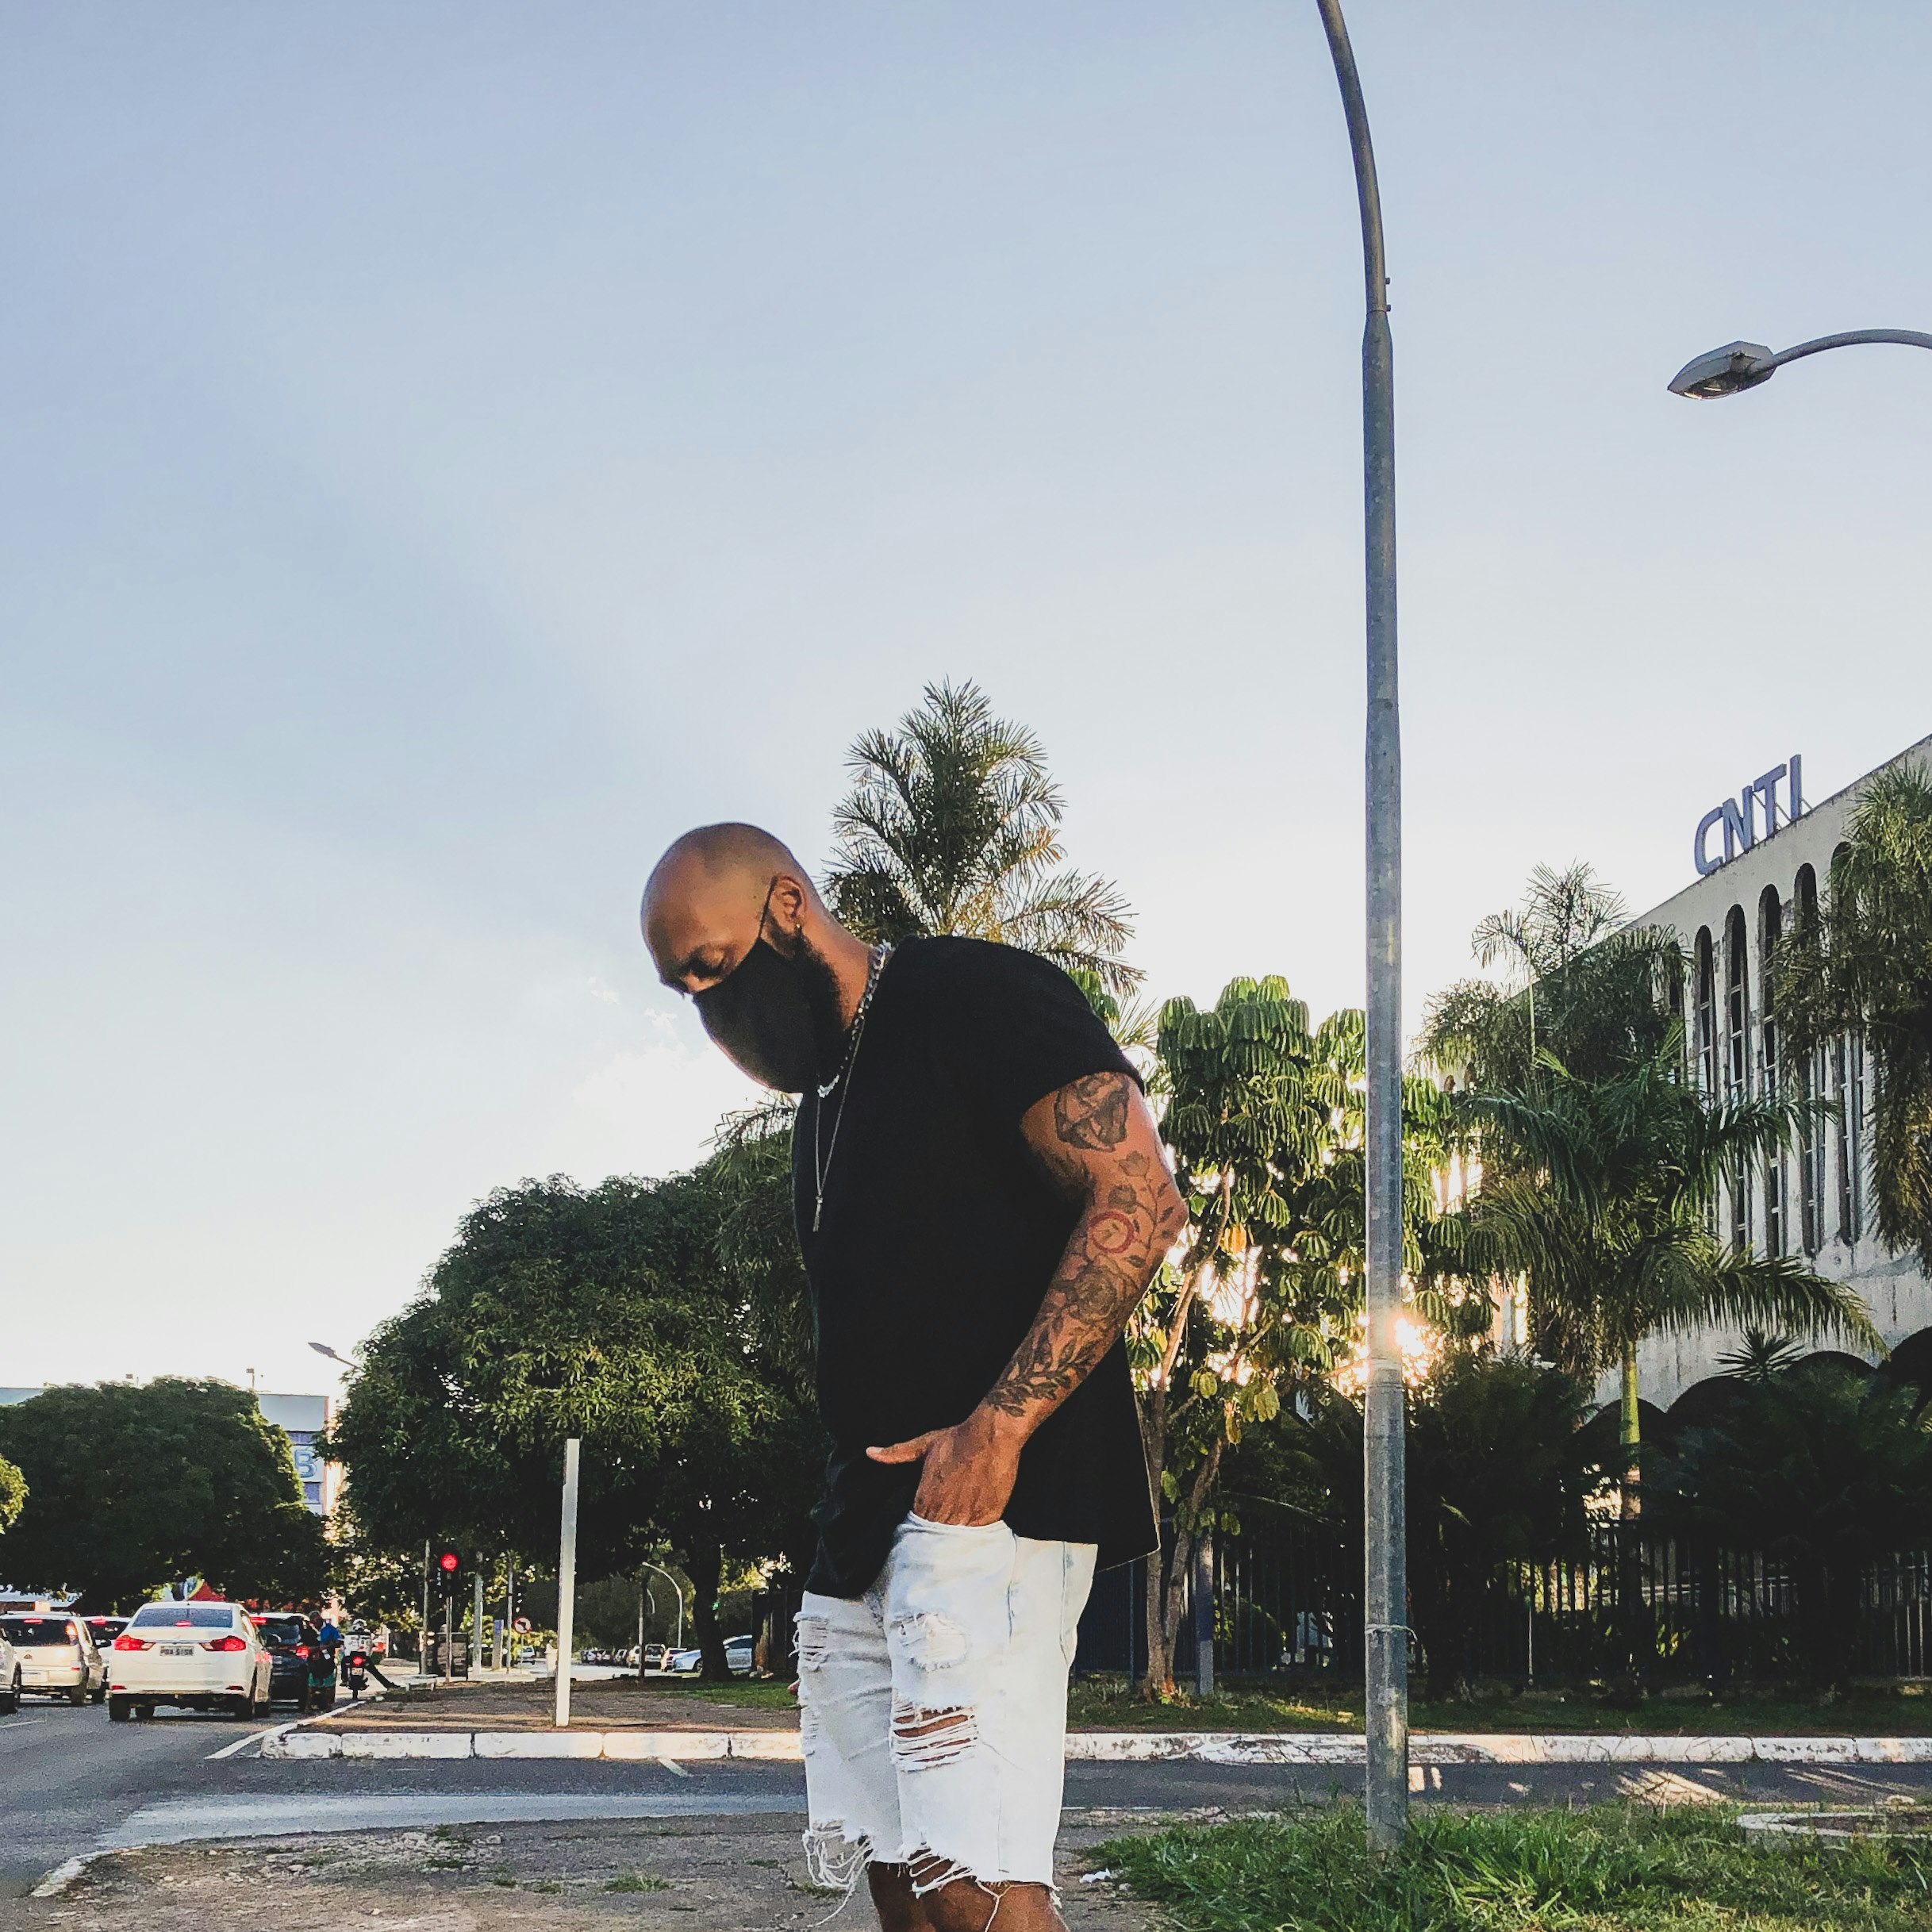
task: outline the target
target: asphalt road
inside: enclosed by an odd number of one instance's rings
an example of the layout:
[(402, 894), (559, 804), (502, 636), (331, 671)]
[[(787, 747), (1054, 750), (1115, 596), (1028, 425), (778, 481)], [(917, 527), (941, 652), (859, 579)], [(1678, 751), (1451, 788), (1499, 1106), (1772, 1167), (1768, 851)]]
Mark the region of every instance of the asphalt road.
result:
[[(261, 1761), (249, 1746), (230, 1757), (210, 1757), (259, 1727), (185, 1714), (111, 1726), (103, 1709), (33, 1703), (0, 1723), (0, 1896), (19, 1896), (66, 1857), (105, 1846), (309, 1831), (530, 1819), (803, 1813), (802, 1773), (796, 1765), (694, 1762), (678, 1773), (651, 1764), (525, 1761)], [(1593, 1802), (1625, 1796), (1677, 1803), (1714, 1798), (1770, 1803), (1870, 1803), (1887, 1796), (1932, 1793), (1932, 1767), (1744, 1766), (1460, 1766), (1419, 1773), (1420, 1801), (1480, 1803)], [(1262, 1809), (1353, 1794), (1354, 1777), (1327, 1770), (1180, 1764), (1069, 1765), (1067, 1804), (1116, 1810)]]

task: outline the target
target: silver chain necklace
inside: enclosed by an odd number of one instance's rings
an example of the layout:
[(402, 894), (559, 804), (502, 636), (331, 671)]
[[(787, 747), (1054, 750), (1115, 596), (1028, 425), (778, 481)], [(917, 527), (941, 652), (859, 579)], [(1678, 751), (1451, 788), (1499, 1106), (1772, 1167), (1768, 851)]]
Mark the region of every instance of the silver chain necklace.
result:
[[(855, 1068), (867, 1013), (885, 964), (893, 950), (889, 943), (873, 948), (866, 986), (858, 1004), (841, 1064), (829, 1081), (817, 1086), (813, 1125), (814, 1208), (812, 1227), (815, 1233), (820, 1230), (825, 1188), (851, 1085), (848, 1077)], [(819, 1146), (824, 1102), (843, 1080), (847, 1083), (839, 1099), (830, 1137), (821, 1160)]]

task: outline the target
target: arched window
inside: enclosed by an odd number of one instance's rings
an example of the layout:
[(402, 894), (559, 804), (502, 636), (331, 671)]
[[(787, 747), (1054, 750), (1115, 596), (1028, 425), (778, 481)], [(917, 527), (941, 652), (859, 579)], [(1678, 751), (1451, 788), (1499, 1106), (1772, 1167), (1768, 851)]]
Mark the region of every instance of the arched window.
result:
[(1707, 1100), (1719, 1092), (1716, 1003), (1713, 940), (1708, 927), (1699, 930), (1694, 947), (1694, 970), (1696, 979), (1696, 1074), (1700, 1089)]
[[(1806, 1254), (1816, 1256), (1823, 1244), (1823, 1203), (1826, 1198), (1826, 1138), (1810, 1110), (1824, 1089), (1823, 1056), (1815, 1051), (1788, 1070), (1807, 1110), (1801, 1114), (1799, 1131), (1799, 1237)], [(1818, 888), (1815, 870), (1808, 864), (1799, 868), (1794, 884), (1792, 916), (1796, 933), (1815, 943), (1820, 930)]]
[[(1854, 1033), (1840, 1037), (1830, 1047), (1831, 1097), (1836, 1104), (1835, 1138), (1838, 1161), (1838, 1239), (1848, 1245), (1857, 1242), (1862, 1231), (1865, 1120), (1865, 1066), (1862, 1035)], [(1849, 855), (1849, 847), (1842, 843), (1834, 852), (1831, 865), (1831, 889), (1834, 899), (1847, 889), (1844, 866)]]
[[(1742, 908), (1734, 905), (1727, 916), (1725, 932), (1725, 1035), (1724, 1093), (1727, 1102), (1741, 1102), (1750, 1092), (1750, 992), (1747, 929)], [(1730, 1229), (1732, 1244), (1742, 1249), (1750, 1245), (1751, 1225), (1750, 1170), (1741, 1154), (1730, 1177)]]
[[(1783, 908), (1776, 885), (1768, 885), (1761, 896), (1758, 911), (1760, 977), (1759, 995), (1759, 1061), (1761, 1089), (1767, 1098), (1776, 1096), (1785, 1073), (1781, 1065), (1773, 993), (1774, 962), (1783, 929)], [(1775, 1258), (1786, 1251), (1786, 1176), (1784, 1153), (1781, 1147), (1767, 1155), (1764, 1174), (1765, 1252)]]

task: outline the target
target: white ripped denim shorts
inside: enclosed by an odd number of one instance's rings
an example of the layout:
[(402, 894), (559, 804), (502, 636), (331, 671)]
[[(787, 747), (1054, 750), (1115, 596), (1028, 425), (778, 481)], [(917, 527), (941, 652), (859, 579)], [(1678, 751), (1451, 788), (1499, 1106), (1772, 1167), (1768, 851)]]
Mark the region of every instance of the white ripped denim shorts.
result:
[(809, 1795), (808, 1866), (816, 1883), (849, 1891), (871, 1861), (907, 1865), (916, 1893), (961, 1879), (1051, 1884), (1062, 1792), (1067, 1687), (1078, 1625), (1095, 1572), (1096, 1546), (1018, 1538), (1004, 1523), (981, 1527), (940, 1524), (913, 1515), (900, 1526), (882, 1574), (863, 1597), (850, 1600), (807, 1592), (797, 1619), (803, 1754)]

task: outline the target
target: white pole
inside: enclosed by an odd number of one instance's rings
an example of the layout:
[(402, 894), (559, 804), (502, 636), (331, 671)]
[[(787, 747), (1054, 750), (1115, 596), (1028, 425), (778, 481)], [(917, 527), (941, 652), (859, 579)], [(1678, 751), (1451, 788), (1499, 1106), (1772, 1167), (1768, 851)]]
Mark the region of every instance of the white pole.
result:
[(555, 1723), (556, 1728), (567, 1728), (570, 1723), (570, 1665), (574, 1636), (574, 1604), (580, 1440), (567, 1438), (565, 1446), (559, 1565), (558, 1579), (558, 1652), (555, 1683)]
[(485, 1575), (480, 1560), (474, 1575), (471, 1668), (472, 1677), (480, 1677), (484, 1668)]

